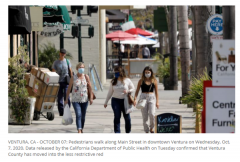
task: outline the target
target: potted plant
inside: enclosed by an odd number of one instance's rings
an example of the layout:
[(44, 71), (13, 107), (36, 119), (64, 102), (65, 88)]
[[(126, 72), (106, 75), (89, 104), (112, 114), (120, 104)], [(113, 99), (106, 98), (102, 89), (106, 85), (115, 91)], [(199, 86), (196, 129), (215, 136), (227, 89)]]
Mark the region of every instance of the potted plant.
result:
[(199, 74), (197, 78), (193, 78), (190, 84), (189, 91), (187, 95), (182, 98), (182, 103), (185, 104), (189, 104), (193, 105), (193, 107), (196, 117), (196, 131), (194, 132), (199, 133), (201, 132), (201, 114), (203, 107), (203, 81), (210, 80), (211, 80), (211, 77), (208, 75), (207, 70), (205, 67), (205, 71), (204, 70), (203, 74), (200, 75)]
[[(156, 53), (153, 58), (155, 59), (154, 63), (157, 64), (158, 64), (158, 69), (161, 67), (162, 67), (163, 63), (163, 58), (164, 58), (162, 54), (158, 53)], [(156, 74), (159, 79), (159, 83), (163, 83), (163, 79), (162, 74), (161, 76), (159, 70), (157, 70), (157, 73)]]
[(9, 78), (8, 83), (8, 89), (9, 107), (8, 105), (9, 113), (9, 123), (18, 124), (30, 124), (31, 118), (31, 114), (33, 107), (34, 109), (35, 102), (35, 98), (31, 97), (30, 99), (26, 87), (25, 89), (26, 82), (24, 79), (24, 74), (26, 70), (23, 64), (20, 64), (20, 58), (24, 62), (28, 62), (29, 59), (26, 51), (27, 47), (26, 45), (24, 46), (20, 46), (18, 49), (18, 55), (12, 56), (14, 57), (9, 58), (8, 63), (9, 61), (8, 70), (8, 74)]
[(170, 89), (169, 88), (170, 79), (169, 81), (170, 73), (170, 65), (169, 58), (166, 58), (163, 65), (163, 63), (161, 64), (159, 64), (157, 72), (158, 76), (163, 79), (164, 90)]

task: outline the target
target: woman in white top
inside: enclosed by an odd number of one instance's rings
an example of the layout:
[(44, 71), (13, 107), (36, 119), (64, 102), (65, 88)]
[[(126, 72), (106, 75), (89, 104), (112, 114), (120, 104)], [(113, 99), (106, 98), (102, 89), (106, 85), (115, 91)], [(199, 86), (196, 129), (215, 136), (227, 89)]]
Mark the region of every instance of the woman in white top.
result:
[(132, 82), (129, 78), (126, 77), (124, 69), (121, 68), (121, 67), (117, 67), (114, 69), (115, 73), (115, 77), (112, 79), (108, 93), (104, 106), (106, 108), (109, 100), (112, 96), (111, 103), (111, 104), (114, 114), (114, 132), (117, 133), (121, 133), (120, 126), (121, 111), (123, 114), (123, 116), (125, 120), (125, 129), (126, 133), (130, 133), (131, 131), (131, 121), (130, 114), (126, 114), (124, 106), (124, 97), (129, 93), (133, 92), (134, 88), (134, 86)]
[[(76, 116), (76, 122), (78, 133), (83, 133), (83, 130), (85, 121), (85, 117), (88, 104), (88, 90), (90, 91), (90, 95), (92, 91), (92, 90), (90, 82), (88, 75), (85, 75), (84, 72), (84, 65), (81, 61), (76, 67), (78, 73), (72, 77), (71, 78), (68, 89), (66, 97), (67, 99), (69, 95), (72, 87), (72, 104), (74, 108)], [(92, 96), (91, 95), (90, 99), (90, 106), (93, 102)], [(65, 100), (65, 104), (67, 104), (67, 100)]]

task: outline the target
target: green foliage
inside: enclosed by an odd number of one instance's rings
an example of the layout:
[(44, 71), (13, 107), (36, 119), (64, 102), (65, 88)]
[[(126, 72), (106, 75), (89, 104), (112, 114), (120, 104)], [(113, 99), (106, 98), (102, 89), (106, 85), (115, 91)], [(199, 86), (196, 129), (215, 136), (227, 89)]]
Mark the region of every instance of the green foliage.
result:
[[(56, 49), (54, 44), (49, 42), (48, 42), (45, 44), (41, 45), (41, 46), (38, 51), (39, 55), (39, 65), (40, 67), (44, 67), (50, 69), (51, 71), (53, 63), (53, 62), (58, 59), (59, 59), (59, 56), (60, 50), (58, 50)], [(68, 52), (66, 54), (66, 58), (68, 59), (72, 59), (72, 55)]]
[(169, 78), (170, 76), (170, 63), (169, 58), (166, 58), (164, 62), (164, 65), (163, 63), (159, 64), (157, 72), (160, 78)]
[(178, 80), (181, 80), (181, 64), (180, 57), (178, 57)]
[(26, 115), (26, 113), (29, 114), (29, 108), (30, 104), (28, 98), (29, 95), (25, 86), (26, 83), (24, 79), (24, 75), (26, 70), (24, 67), (24, 65), (19, 63), (19, 60), (22, 59), (24, 63), (29, 61), (29, 59), (27, 53), (27, 47), (26, 45), (24, 46), (20, 46), (18, 49), (18, 55), (16, 55), (11, 58), (9, 58), (8, 63), (9, 61), (8, 72), (9, 77), (8, 86), (8, 96), (11, 101), (10, 101), (9, 105), (12, 110), (12, 115), (14, 115), (17, 122), (20, 123), (24, 123)]
[[(208, 74), (207, 71), (206, 67), (205, 70), (203, 74), (202, 75), (198, 75), (198, 77), (197, 78), (193, 78), (190, 84), (190, 89), (188, 93), (188, 95), (187, 95), (182, 98), (182, 102), (185, 104), (195, 104), (199, 105), (199, 108), (202, 109), (203, 107), (203, 81), (210, 80), (211, 80), (211, 79)], [(200, 79), (197, 79), (198, 78)]]
[[(161, 60), (161, 62), (157, 61), (159, 64), (158, 68), (157, 73), (158, 74), (160, 78), (166, 78), (170, 77), (170, 62), (169, 58), (165, 58), (164, 64)], [(181, 80), (181, 69), (180, 58), (178, 58), (178, 80)], [(159, 58), (163, 60), (163, 54), (162, 56), (160, 53), (160, 55), (162, 58)]]

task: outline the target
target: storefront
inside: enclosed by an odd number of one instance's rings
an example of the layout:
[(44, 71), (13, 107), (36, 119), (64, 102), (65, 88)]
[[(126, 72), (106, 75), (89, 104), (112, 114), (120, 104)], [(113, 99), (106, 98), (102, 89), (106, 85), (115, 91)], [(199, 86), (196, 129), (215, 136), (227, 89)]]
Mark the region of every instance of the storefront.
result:
[(42, 21), (41, 17), (42, 7), (32, 7), (34, 8), (27, 6), (9, 6), (8, 9), (9, 15), (9, 19), (8, 24), (9, 22), (8, 34), (9, 40), (8, 38), (9, 45), (8, 49), (9, 47), (8, 57), (12, 57), (18, 54), (17, 50), (19, 46), (24, 46), (26, 44), (29, 57), (29, 64), (38, 66), (38, 55), (37, 42), (38, 38), (36, 32), (42, 30)]

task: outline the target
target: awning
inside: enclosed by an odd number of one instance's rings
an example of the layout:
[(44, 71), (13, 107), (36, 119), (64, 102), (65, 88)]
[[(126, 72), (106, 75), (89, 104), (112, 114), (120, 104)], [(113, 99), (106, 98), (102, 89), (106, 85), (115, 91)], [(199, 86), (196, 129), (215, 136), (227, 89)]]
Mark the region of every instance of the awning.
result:
[(157, 41), (156, 41), (153, 39), (152, 39), (138, 35), (138, 37), (134, 39), (130, 40), (125, 40), (118, 42), (120, 41), (114, 41), (114, 43), (126, 44), (130, 44), (134, 45), (132, 44), (145, 45), (152, 45), (157, 43)]
[(31, 22), (30, 11), (29, 6), (9, 6), (8, 9), (8, 19), (9, 27), (8, 34), (30, 34), (31, 32)]
[(45, 5), (43, 9), (43, 12), (47, 11), (52, 12), (53, 11), (57, 11), (58, 10), (58, 6), (56, 5)]
[(49, 23), (55, 23), (59, 22), (63, 24), (64, 31), (65, 30), (70, 30), (71, 26), (71, 22), (69, 14), (67, 9), (66, 6), (57, 6), (57, 10), (54, 10), (50, 12), (49, 11), (45, 12), (47, 11), (44, 12), (43, 21)]
[(136, 35), (139, 34), (145, 36), (149, 36), (154, 35), (152, 33), (145, 31), (139, 28), (132, 28), (130, 29), (125, 31), (125, 32)]

